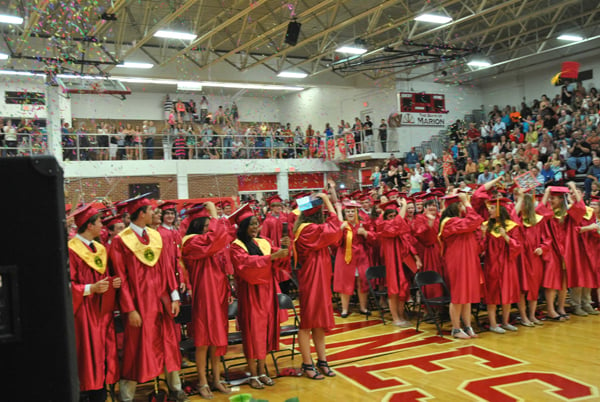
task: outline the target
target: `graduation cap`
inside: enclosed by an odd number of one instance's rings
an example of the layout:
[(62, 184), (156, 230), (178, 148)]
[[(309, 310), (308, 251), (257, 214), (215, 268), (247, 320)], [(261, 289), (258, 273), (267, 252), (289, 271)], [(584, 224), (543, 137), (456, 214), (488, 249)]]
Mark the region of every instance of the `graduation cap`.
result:
[(296, 200), (300, 198), (306, 197), (311, 195), (311, 192), (301, 192), (296, 194), (292, 197)]
[(229, 221), (233, 224), (237, 224), (239, 226), (241, 222), (250, 217), (251, 217), (255, 216), (250, 204), (246, 203), (245, 203), (228, 217)]
[(398, 206), (398, 204), (394, 199), (393, 201), (389, 201), (379, 205), (380, 209), (384, 211), (389, 210), (397, 210)]
[(302, 214), (306, 216), (310, 216), (316, 213), (321, 210), (323, 204), (323, 200), (318, 197), (312, 197), (304, 197), (297, 200), (298, 207)]
[(363, 193), (359, 190), (356, 190), (349, 194), (349, 197), (353, 200), (357, 200), (362, 194)]
[[(120, 204), (124, 204), (124, 207), (129, 214), (131, 215), (139, 209), (143, 207), (148, 205), (152, 205), (151, 201), (147, 197), (153, 193), (149, 193), (144, 194), (140, 195), (121, 202)], [(117, 209), (119, 210), (119, 205), (117, 205)]]
[(210, 216), (210, 214), (208, 210), (205, 205), (206, 204), (200, 203), (196, 203), (190, 208), (185, 212), (190, 220), (190, 221), (201, 217), (206, 217)]
[(177, 213), (177, 203), (172, 201), (165, 201), (167, 202), (163, 202), (159, 207), (162, 211), (171, 210), (171, 209), (176, 211)]
[(231, 200), (227, 199), (224, 200), (220, 201), (220, 205), (223, 210), (226, 206), (228, 206), (233, 207), (233, 202)]
[(564, 195), (569, 193), (570, 191), (571, 190), (567, 187), (559, 186), (549, 186), (551, 196), (552, 195)]
[(116, 216), (111, 216), (103, 219), (102, 222), (104, 226), (109, 227), (118, 223), (123, 223), (122, 216), (120, 215), (114, 215)]
[(274, 195), (270, 197), (269, 197), (266, 199), (267, 203), (269, 206), (273, 206), (273, 204), (282, 204), (283, 201), (279, 195)]
[(455, 203), (460, 202), (460, 199), (458, 195), (448, 195), (440, 198), (443, 200), (444, 200), (444, 207), (446, 208)]
[(92, 204), (88, 204), (80, 208), (73, 212), (73, 214), (69, 217), (73, 217), (75, 225), (79, 228), (95, 215), (99, 214), (101, 212), (92, 206)]
[(399, 196), (400, 193), (395, 189), (393, 189), (388, 191), (383, 194), (385, 196), (389, 199), (393, 196)]
[(366, 194), (362, 194), (359, 199), (359, 201), (365, 201), (369, 200), (369, 201), (373, 202), (373, 198), (367, 193)]
[(361, 204), (358, 202), (354, 200), (347, 200), (342, 203), (343, 209), (356, 208), (361, 208)]

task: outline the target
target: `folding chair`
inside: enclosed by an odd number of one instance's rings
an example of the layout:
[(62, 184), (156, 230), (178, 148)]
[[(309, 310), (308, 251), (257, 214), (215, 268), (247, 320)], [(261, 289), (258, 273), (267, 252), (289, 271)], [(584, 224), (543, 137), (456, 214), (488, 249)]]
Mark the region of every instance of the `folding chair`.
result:
[[(432, 307), (438, 307), (449, 306), (451, 300), (449, 291), (441, 275), (435, 271), (423, 271), (417, 273), (414, 279), (415, 285), (418, 289), (421, 296), (421, 302), (418, 309), (416, 329), (418, 332), (421, 316), (421, 307), (424, 303), (427, 309), (430, 312), (434, 311)], [(424, 291), (424, 288), (429, 285), (433, 285), (438, 283), (442, 286), (444, 294), (442, 296), (427, 298)], [(443, 319), (441, 314), (437, 314), (434, 322), (438, 331), (439, 336), (443, 336), (441, 327), (443, 323)]]
[[(239, 356), (225, 359), (225, 357), (221, 355), (220, 359), (223, 366), (223, 374), (226, 379), (229, 380), (229, 367), (231, 367), (245, 364), (245, 356)], [(242, 335), (240, 331), (235, 332), (230, 332), (228, 335), (228, 345), (237, 345), (242, 344)], [(237, 318), (238, 310), (238, 300), (234, 300), (228, 307), (228, 320), (234, 320)], [(240, 359), (244, 359), (244, 363), (240, 363), (233, 365), (227, 366), (226, 362)]]
[[(280, 337), (287, 336), (292, 336), (292, 341), (293, 341), (291, 349), (286, 349), (278, 351), (270, 351), (273, 360), (277, 376), (280, 376), (280, 374), (277, 362), (278, 359), (290, 355), (292, 360), (294, 359), (295, 351), (295, 345), (296, 337), (299, 331), (299, 327), (300, 321), (296, 309), (290, 296), (283, 293), (277, 295), (278, 299), (279, 309), (284, 310), (293, 310), (294, 318), (293, 324), (280, 326)], [(288, 350), (292, 352), (275, 358), (275, 353)]]
[[(380, 265), (367, 268), (366, 277), (369, 287), (369, 292), (373, 298), (376, 306), (380, 313), (381, 319), (385, 326), (385, 318), (384, 320), (385, 309), (380, 302), (381, 297), (387, 297), (387, 286), (383, 287), (383, 290), (378, 290), (377, 287), (379, 285), (385, 285), (386, 274), (386, 270), (385, 266)], [(368, 315), (367, 318), (368, 321)]]

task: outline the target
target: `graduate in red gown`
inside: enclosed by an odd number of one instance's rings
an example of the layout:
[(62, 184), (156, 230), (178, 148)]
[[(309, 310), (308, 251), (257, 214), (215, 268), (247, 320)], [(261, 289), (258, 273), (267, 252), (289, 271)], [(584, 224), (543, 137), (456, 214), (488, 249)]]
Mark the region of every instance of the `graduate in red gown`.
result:
[[(412, 233), (417, 241), (416, 249), (421, 260), (425, 270), (432, 270), (437, 272), (447, 281), (446, 275), (444, 271), (442, 255), (438, 238), (440, 217), (435, 198), (435, 194), (427, 197), (423, 204), (423, 213), (417, 215), (412, 225)], [(439, 285), (430, 285), (425, 290), (426, 297), (438, 297), (443, 295), (443, 288)]]
[(90, 402), (106, 401), (106, 384), (115, 384), (119, 378), (119, 369), (113, 317), (115, 290), (121, 286), (121, 279), (110, 275), (106, 248), (94, 239), (99, 238), (102, 228), (101, 213), (96, 209), (88, 205), (74, 212), (74, 220), (77, 227), (77, 234), (68, 243), (71, 284), (72, 292), (80, 390), (89, 398)]
[[(580, 234), (571, 239), (576, 252), (579, 257), (577, 265), (574, 265), (575, 271), (568, 273), (569, 277), (568, 286), (570, 287), (571, 305), (574, 314), (581, 316), (595, 315), (598, 313), (591, 307), (591, 288), (598, 288), (598, 280), (596, 267), (597, 262), (591, 258), (595, 257), (594, 251), (588, 247), (590, 244), (589, 240), (592, 233), (580, 233), (580, 229), (575, 231)], [(586, 206), (584, 215), (579, 223), (579, 227), (586, 227), (596, 222), (596, 217), (593, 208)], [(577, 196), (582, 200), (583, 194), (581, 190), (577, 189)], [(570, 196), (573, 198), (574, 194)]]
[(548, 218), (536, 212), (534, 196), (530, 194), (526, 194), (519, 190), (517, 194), (517, 201), (515, 206), (515, 210), (520, 222), (521, 237), (523, 242), (523, 250), (518, 259), (518, 265), (520, 278), (521, 294), (519, 304), (519, 308), (521, 320), (521, 324), (529, 327), (535, 325), (543, 325), (542, 321), (538, 320), (535, 314), (536, 313), (537, 303), (542, 282), (545, 262), (549, 257), (551, 242), (548, 238), (543, 238), (543, 233), (546, 222)]
[(158, 376), (166, 369), (168, 382), (174, 397), (179, 402), (188, 400), (186, 394), (182, 391), (178, 371), (181, 366), (181, 356), (174, 325), (164, 323), (179, 314), (179, 296), (175, 277), (166, 266), (165, 254), (162, 253), (163, 243), (159, 233), (147, 226), (152, 222), (153, 214), (149, 200), (141, 196), (128, 201), (127, 208), (131, 216), (131, 224), (112, 240), (110, 261), (123, 281), (119, 299), (121, 311), (126, 318), (124, 337), (125, 345), (121, 370), (120, 393), (122, 401), (133, 401), (137, 383), (149, 381)]
[[(511, 220), (506, 205), (511, 201), (506, 198), (491, 199), (487, 204), (490, 219), (484, 223), (485, 231), (485, 246), (484, 271), (485, 291), (484, 300), (487, 305), (488, 316), (490, 324), (490, 331), (501, 334), (510, 331), (517, 331), (516, 327), (509, 323), (511, 303), (518, 303), (520, 299), (520, 291), (519, 274), (517, 266), (517, 259), (523, 248), (519, 224)], [(497, 305), (502, 305), (502, 326), (498, 325), (496, 318)]]
[[(267, 239), (277, 248), (281, 248), (281, 239), (286, 238), (291, 239), (293, 225), (290, 226), (288, 214), (283, 212), (283, 208), (282, 199), (277, 195), (275, 195), (266, 199), (270, 211), (262, 223), (260, 231), (261, 238)], [(281, 282), (287, 281), (292, 277), (291, 266), (286, 267), (278, 272), (278, 281)], [(284, 234), (284, 227), (288, 230)]]
[(414, 240), (411, 234), (411, 227), (404, 218), (407, 210), (407, 203), (402, 197), (379, 206), (384, 212), (376, 223), (377, 237), (379, 241), (382, 260), (386, 268), (386, 280), (390, 310), (393, 320), (393, 326), (408, 327), (412, 325), (406, 318), (404, 311), (405, 303), (410, 296), (410, 280), (404, 268), (404, 262), (413, 257), (416, 262), (417, 270), (423, 265), (413, 246)]
[[(568, 187), (547, 186), (542, 200), (542, 204), (538, 209), (542, 214), (550, 217), (545, 226), (543, 236), (551, 240), (550, 255), (546, 265), (542, 284), (545, 289), (548, 318), (557, 321), (564, 321), (570, 319), (565, 310), (565, 305), (569, 280), (573, 281), (578, 266), (582, 259), (574, 242), (579, 240), (576, 229), (580, 224), (586, 211), (585, 205), (581, 199), (573, 182), (569, 182)], [(566, 196), (571, 192), (575, 192), (575, 202), (568, 206)], [(556, 300), (557, 308), (554, 307)]]
[[(591, 196), (590, 203), (590, 207), (592, 210), (592, 215), (587, 222), (578, 229), (583, 239), (589, 258), (592, 263), (592, 267), (595, 274), (597, 283), (600, 283), (600, 197), (596, 196)], [(584, 294), (582, 298), (583, 306), (584, 311), (591, 315), (598, 315), (600, 312), (591, 306), (591, 291), (589, 295)], [(600, 298), (600, 288), (597, 284), (598, 290), (598, 294)]]
[(342, 306), (341, 317), (346, 318), (349, 314), (349, 302), (356, 285), (358, 289), (358, 295), (361, 314), (367, 315), (371, 313), (367, 310), (368, 283), (366, 277), (366, 272), (370, 265), (368, 256), (369, 244), (375, 243), (375, 233), (371, 230), (368, 222), (364, 224), (358, 213), (361, 204), (355, 201), (343, 201), (343, 207), (344, 221), (341, 227), (343, 233), (336, 253), (333, 286), (333, 291), (340, 293)]
[[(442, 253), (451, 295), (450, 316), (452, 323), (452, 337), (464, 339), (478, 336), (471, 327), (471, 303), (479, 303), (481, 299), (481, 287), (482, 275), (479, 255), (481, 247), (476, 233), (483, 221), (471, 206), (466, 194), (463, 193), (444, 197), (444, 208), (440, 221), (440, 230), (439, 237), (442, 244)], [(461, 327), (461, 319), (465, 327), (463, 331)]]
[[(331, 288), (332, 272), (331, 255), (328, 247), (335, 245), (340, 240), (342, 233), (340, 227), (341, 205), (336, 203), (335, 210), (327, 194), (321, 193), (315, 196), (316, 198), (301, 208), (301, 213), (294, 227), (294, 235), (295, 255), (299, 266), (298, 277), (301, 319), (298, 339), (303, 361), (302, 369), (306, 377), (317, 380), (323, 380), (323, 376), (317, 369), (327, 376), (336, 375), (328, 366), (326, 353), (325, 332), (334, 327), (334, 323)], [(311, 332), (318, 358), (317, 367), (313, 363), (310, 351), (310, 344)], [(323, 211), (323, 204), (329, 212), (326, 217)]]
[(210, 352), (213, 379), (212, 388), (226, 394), (232, 392), (220, 380), (220, 356), (225, 354), (228, 343), (228, 308), (230, 296), (229, 280), (225, 268), (221, 263), (219, 253), (228, 245), (230, 240), (224, 220), (218, 219), (215, 205), (211, 202), (206, 202), (204, 208), (195, 210), (190, 217), (190, 223), (187, 233), (182, 240), (182, 252), (184, 264), (190, 274), (192, 294), (192, 323), (194, 344), (196, 348), (196, 365), (198, 369), (200, 396), (210, 400), (213, 396), (206, 374), (207, 356)]
[(187, 283), (186, 273), (184, 272), (184, 268), (180, 262), (181, 258), (181, 236), (179, 231), (175, 229), (174, 225), (177, 215), (177, 203), (169, 201), (161, 204), (159, 207), (161, 211), (161, 221), (157, 229), (163, 241), (163, 246), (162, 253), (165, 253), (165, 260), (175, 276), (179, 285), (179, 290), (182, 294), (186, 291)]
[[(257, 237), (259, 228), (258, 220), (249, 206), (245, 204), (229, 217), (232, 222), (238, 225), (237, 238), (231, 245), (231, 255), (237, 285), (238, 305), (238, 319), (242, 335), (244, 353), (248, 363), (250, 374), (249, 385), (256, 389), (261, 389), (266, 385), (271, 386), (275, 383), (266, 373), (265, 360), (268, 352), (279, 349), (279, 308), (277, 294), (279, 290), (277, 279), (277, 271), (289, 264), (288, 249), (277, 249), (268, 240)], [(290, 246), (287, 239), (281, 239), (282, 246)]]

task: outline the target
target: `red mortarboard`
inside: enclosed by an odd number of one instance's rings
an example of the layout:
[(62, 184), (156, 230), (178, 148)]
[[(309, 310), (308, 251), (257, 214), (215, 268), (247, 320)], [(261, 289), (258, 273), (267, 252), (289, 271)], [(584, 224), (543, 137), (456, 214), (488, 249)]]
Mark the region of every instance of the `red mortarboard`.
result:
[(275, 195), (270, 197), (266, 200), (269, 206), (270, 206), (275, 203), (277, 203), (281, 204), (283, 200), (281, 199), (279, 195)]
[(357, 199), (361, 196), (362, 192), (360, 190), (356, 190), (349, 194), (349, 196), (352, 200), (356, 200)]
[(590, 196), (590, 203), (600, 203), (600, 196)]
[(505, 207), (512, 202), (509, 198), (503, 197), (498, 197), (496, 198), (490, 199), (485, 202), (489, 204), (492, 203), (496, 203), (496, 205), (500, 205)]
[(394, 199), (393, 201), (389, 201), (383, 204), (380, 204), (380, 209), (382, 209), (384, 211), (390, 209), (397, 210), (398, 206), (398, 204)]
[(395, 189), (391, 189), (393, 190), (388, 191), (383, 194), (385, 196), (389, 199), (390, 199), (390, 197), (395, 195), (398, 196), (399, 194), (399, 192)]
[(148, 205), (152, 205), (151, 201), (147, 197), (152, 193), (147, 193), (130, 199), (122, 202), (127, 204), (126, 205), (127, 212), (131, 215), (139, 209), (143, 207)]
[(164, 211), (170, 209), (177, 211), (177, 203), (172, 201), (168, 201), (163, 203), (159, 206), (162, 211)]
[(361, 208), (361, 204), (358, 202), (354, 200), (343, 201), (343, 207), (344, 209), (353, 208)]
[(194, 206), (193, 206), (186, 211), (186, 213), (190, 221), (201, 217), (206, 217), (210, 216), (210, 214), (208, 210), (205, 206), (204, 204), (194, 204)]
[(251, 205), (251, 206), (255, 206), (258, 205), (258, 200), (254, 199), (252, 199), (247, 202), (247, 203)]
[(75, 225), (79, 228), (84, 224), (92, 217), (100, 212), (90, 204), (76, 210), (71, 216), (75, 218), (74, 219)]
[(550, 190), (550, 193), (553, 195), (558, 195), (567, 194), (571, 191), (570, 190), (568, 187), (558, 186), (549, 186)]
[(374, 200), (373, 201), (373, 205), (377, 206), (382, 203), (381, 202), (379, 199), (378, 199)]
[(419, 192), (416, 192), (412, 194), (412, 197), (416, 199), (417, 199), (422, 196), (426, 194), (426, 192), (422, 192), (423, 191)]
[(102, 220), (103, 225), (107, 227), (119, 223), (123, 223), (122, 217), (121, 215), (118, 215), (114, 216), (108, 217)]
[(369, 201), (373, 202), (373, 200), (371, 196), (367, 193), (368, 194), (364, 194), (358, 199), (361, 201), (369, 200)]
[(220, 201), (220, 203), (222, 208), (223, 208), (228, 205), (231, 206), (233, 205), (233, 202), (231, 200), (227, 199)]
[(448, 195), (443, 197), (440, 199), (444, 200), (444, 207), (446, 208), (455, 203), (460, 202), (460, 199), (458, 195)]
[(230, 215), (228, 218), (232, 224), (236, 224), (238, 225), (246, 218), (254, 216), (254, 213), (250, 205), (246, 203), (247, 204), (244, 204)]

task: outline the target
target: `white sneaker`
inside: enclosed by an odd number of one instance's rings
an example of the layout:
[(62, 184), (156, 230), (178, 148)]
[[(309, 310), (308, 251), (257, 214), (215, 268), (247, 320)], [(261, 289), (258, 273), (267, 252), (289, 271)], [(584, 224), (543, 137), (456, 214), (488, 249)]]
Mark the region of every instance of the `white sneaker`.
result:
[(504, 334), (506, 331), (499, 325), (495, 327), (491, 327), (490, 326), (489, 331), (494, 332), (498, 334)]
[(504, 324), (503, 323), (502, 328), (509, 331), (513, 331), (514, 332), (518, 330), (517, 327), (514, 326), (510, 324)]

